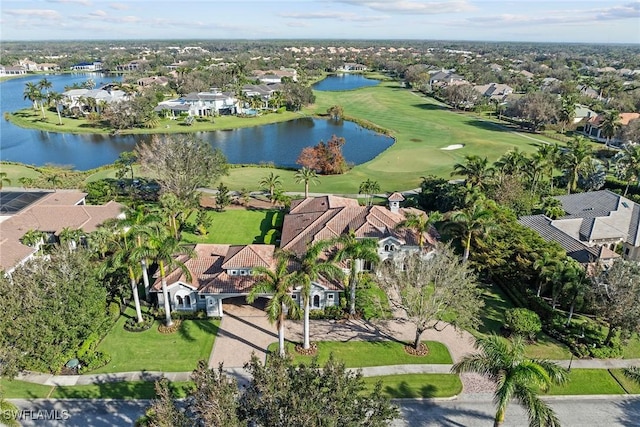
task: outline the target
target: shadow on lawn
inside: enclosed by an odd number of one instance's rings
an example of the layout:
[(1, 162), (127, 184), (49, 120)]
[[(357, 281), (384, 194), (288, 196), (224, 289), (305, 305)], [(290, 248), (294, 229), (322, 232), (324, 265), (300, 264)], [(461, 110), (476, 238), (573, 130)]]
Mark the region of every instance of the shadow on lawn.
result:
[(196, 328), (207, 334), (217, 336), (219, 329), (218, 325), (211, 320), (187, 320), (185, 324), (184, 320), (177, 331), (181, 338), (189, 342), (195, 342), (196, 338), (191, 334), (191, 328)]
[(430, 111), (448, 111), (451, 109), (449, 108), (444, 106), (432, 104), (430, 103), (419, 103), (417, 104), (413, 104), (412, 106), (423, 110)]
[(402, 381), (395, 387), (387, 385), (383, 387), (383, 391), (387, 394), (392, 398), (431, 398), (437, 396), (437, 387), (430, 385), (426, 385), (422, 387), (418, 393), (408, 385), (407, 381)]

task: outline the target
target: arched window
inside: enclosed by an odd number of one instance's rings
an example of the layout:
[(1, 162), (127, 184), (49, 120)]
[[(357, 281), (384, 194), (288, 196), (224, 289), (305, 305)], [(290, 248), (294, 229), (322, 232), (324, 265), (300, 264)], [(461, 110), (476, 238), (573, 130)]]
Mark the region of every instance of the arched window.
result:
[(320, 307), (320, 296), (318, 295), (314, 295), (313, 298), (313, 306), (316, 307)]
[(184, 301), (185, 306), (191, 306), (191, 300), (190, 296), (186, 295), (188, 296), (185, 296)]
[(390, 246), (386, 244), (384, 246), (384, 250), (385, 252), (389, 252), (390, 250)]
[(176, 298), (178, 305), (182, 306), (184, 303), (183, 298), (180, 296), (176, 296)]

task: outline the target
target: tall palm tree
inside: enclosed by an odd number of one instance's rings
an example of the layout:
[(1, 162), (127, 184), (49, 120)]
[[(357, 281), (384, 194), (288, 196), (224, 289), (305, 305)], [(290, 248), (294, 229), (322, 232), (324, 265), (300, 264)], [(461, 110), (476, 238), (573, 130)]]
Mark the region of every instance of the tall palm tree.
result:
[(548, 173), (548, 177), (550, 181), (550, 189), (553, 193), (553, 181), (554, 169), (558, 163), (560, 159), (560, 155), (561, 151), (559, 146), (556, 142), (552, 144), (543, 144), (539, 146), (536, 155), (540, 157), (546, 168)]
[(107, 262), (103, 264), (102, 272), (106, 270), (107, 266), (116, 269), (122, 267), (126, 268), (129, 276), (132, 295), (134, 300), (136, 315), (138, 323), (142, 323), (144, 320), (142, 316), (138, 287), (138, 283), (141, 271), (140, 268), (139, 252), (137, 251), (133, 242), (127, 238), (126, 233), (119, 235), (114, 235), (111, 241), (111, 247), (112, 255)]
[(356, 290), (360, 273), (363, 269), (364, 263), (368, 262), (372, 265), (379, 263), (379, 257), (377, 252), (378, 246), (376, 240), (371, 238), (357, 238), (354, 232), (350, 231), (349, 233), (341, 236), (334, 240), (333, 243), (338, 245), (339, 248), (335, 256), (335, 261), (349, 261), (349, 275), (348, 279), (350, 290), (350, 295), (349, 299), (350, 307), (349, 311), (351, 315), (355, 315)]
[(567, 192), (570, 193), (577, 189), (580, 173), (585, 170), (591, 165), (592, 153), (592, 149), (588, 141), (581, 137), (577, 137), (567, 143), (567, 150), (561, 154), (561, 163), (564, 167), (567, 180)]
[(60, 102), (64, 99), (63, 95), (57, 92), (51, 92), (47, 94), (48, 100), (49, 103), (53, 103), (59, 120), (59, 125), (60, 125), (64, 124), (62, 123), (61, 110), (62, 106)]
[(295, 177), (296, 183), (304, 183), (305, 193), (305, 198), (308, 198), (309, 183), (313, 183), (316, 184), (320, 182), (318, 178), (317, 174), (314, 170), (307, 167), (303, 167), (295, 173)]
[(285, 356), (285, 345), (284, 328), (286, 315), (288, 314), (293, 318), (298, 318), (300, 313), (300, 308), (291, 296), (291, 292), (295, 283), (296, 273), (289, 271), (289, 261), (288, 256), (284, 253), (280, 252), (276, 254), (277, 263), (274, 270), (264, 267), (256, 267), (253, 272), (261, 277), (257, 283), (256, 283), (247, 296), (247, 302), (253, 303), (257, 297), (263, 294), (271, 294), (272, 296), (266, 307), (267, 316), (270, 323), (275, 323), (278, 330), (279, 342), (279, 352), (280, 356)]
[(467, 155), (465, 158), (465, 163), (456, 163), (450, 176), (464, 176), (467, 185), (481, 189), (484, 188), (487, 181), (491, 176), (494, 170), (488, 166), (488, 161), (486, 157), (482, 158), (476, 155)]
[(462, 240), (462, 245), (464, 249), (463, 262), (468, 261), (473, 237), (478, 237), (482, 236), (491, 229), (491, 221), (493, 214), (490, 210), (486, 209), (483, 201), (480, 200), (472, 203), (462, 210), (451, 212), (449, 220), (445, 225), (445, 228), (453, 231), (457, 231), (460, 235)]
[(21, 185), (26, 189), (31, 187), (34, 183), (34, 179), (29, 177), (20, 177), (18, 180)]
[(260, 180), (259, 185), (263, 188), (269, 189), (270, 200), (274, 201), (274, 194), (276, 189), (282, 186), (282, 183), (280, 179), (280, 176), (275, 174), (274, 172), (270, 172), (267, 176), (265, 176)]
[(23, 94), (23, 98), (32, 102), (33, 104), (33, 109), (36, 110), (38, 109), (38, 105), (37, 100), (38, 100), (38, 96), (41, 92), (37, 85), (31, 82), (27, 82)]
[(321, 256), (325, 250), (329, 248), (333, 243), (329, 241), (320, 241), (316, 243), (309, 245), (305, 254), (301, 256), (292, 255), (292, 260), (300, 266), (296, 274), (295, 281), (302, 286), (302, 290), (301, 295), (304, 308), (303, 349), (310, 349), (309, 331), (310, 327), (309, 322), (310, 302), (312, 282), (318, 280), (321, 276), (331, 280), (335, 279), (339, 279), (343, 277), (343, 272), (337, 265), (334, 259), (325, 259)]
[(527, 158), (525, 154), (517, 149), (510, 150), (499, 158), (494, 164), (495, 168), (500, 171), (501, 175), (506, 175), (519, 176), (522, 174), (527, 163)]
[(51, 89), (53, 85), (51, 81), (50, 81), (45, 78), (44, 78), (40, 80), (37, 85), (39, 89), (43, 90), (44, 89), (46, 94), (50, 93), (49, 92), (49, 89)]
[(5, 183), (8, 185), (11, 185), (11, 179), (9, 179), (6, 172), (0, 172), (0, 190), (3, 188)]
[(569, 326), (571, 322), (576, 304), (579, 298), (583, 298), (590, 289), (591, 282), (584, 269), (576, 270), (576, 273), (565, 288), (565, 289), (569, 294), (571, 298), (571, 302), (567, 319), (566, 326)]
[(360, 184), (359, 189), (359, 194), (366, 194), (366, 202), (367, 206), (371, 206), (373, 201), (373, 195), (380, 191), (380, 186), (378, 182), (370, 179), (367, 179)]
[(618, 161), (619, 165), (623, 167), (624, 171), (624, 175), (627, 182), (624, 194), (626, 196), (631, 182), (636, 182), (640, 186), (640, 145), (625, 145), (625, 146), (619, 155)]
[(398, 230), (409, 229), (413, 231), (418, 237), (418, 243), (420, 248), (423, 249), (425, 235), (429, 233), (436, 223), (442, 221), (444, 218), (440, 212), (435, 211), (428, 214), (420, 213), (407, 212), (405, 216), (406, 219), (397, 224), (395, 228)]
[(452, 373), (474, 372), (483, 375), (496, 383), (496, 389), (494, 393), (494, 402), (497, 406), (494, 426), (499, 426), (503, 423), (507, 406), (511, 400), (515, 399), (527, 412), (530, 426), (541, 426), (552, 427), (561, 425), (554, 412), (547, 404), (538, 397), (539, 391), (547, 391), (551, 385), (561, 385), (567, 381), (567, 371), (554, 363), (546, 360), (529, 359), (525, 357), (525, 344), (523, 338), (518, 336), (512, 341), (493, 335), (476, 339), (476, 346), (478, 353), (464, 356), (461, 361), (453, 365)]
[(619, 112), (614, 110), (610, 110), (605, 113), (600, 124), (601, 133), (606, 139), (606, 146), (609, 147), (611, 140), (615, 135), (620, 126), (620, 116)]
[[(120, 221), (120, 226), (124, 228), (126, 233), (132, 236), (136, 243), (137, 248), (143, 247), (145, 243), (153, 233), (155, 229), (161, 224), (162, 220), (158, 214), (147, 209), (143, 205), (139, 205), (126, 211), (124, 219)], [(149, 291), (150, 285), (148, 275), (148, 260), (144, 257), (139, 260), (142, 270), (143, 283), (145, 288), (145, 292)]]
[(171, 316), (171, 309), (166, 279), (167, 275), (174, 266), (180, 268), (185, 275), (188, 281), (192, 279), (191, 275), (185, 264), (176, 258), (177, 255), (183, 254), (191, 257), (194, 256), (194, 251), (181, 243), (173, 235), (167, 234), (165, 230), (161, 228), (157, 228), (156, 233), (151, 236), (144, 246), (136, 248), (134, 257), (139, 261), (144, 258), (148, 259), (152, 259), (157, 262), (160, 275), (164, 303), (165, 319), (166, 326), (171, 326), (173, 323)]
[(537, 295), (539, 298), (544, 287), (550, 283), (555, 273), (562, 265), (558, 258), (558, 254), (546, 252), (534, 261), (533, 266), (534, 271), (538, 272), (538, 282)]
[(49, 175), (46, 177), (46, 181), (50, 183), (53, 187), (54, 191), (56, 191), (58, 187), (61, 183), (62, 182), (60, 176), (54, 173), (54, 174)]

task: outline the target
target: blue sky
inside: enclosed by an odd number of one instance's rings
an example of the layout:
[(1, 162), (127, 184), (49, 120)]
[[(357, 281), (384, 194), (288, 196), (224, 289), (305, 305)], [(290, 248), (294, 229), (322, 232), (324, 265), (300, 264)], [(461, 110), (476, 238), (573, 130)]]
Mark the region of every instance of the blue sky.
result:
[(478, 0), (270, 0), (245, 1), (241, 0), (125, 0), (115, 1), (93, 0), (0, 0), (0, 40), (220, 39), (319, 39), (402, 39), (577, 42), (620, 43), (640, 43), (640, 0), (588, 0), (576, 1), (522, 0), (510, 1)]

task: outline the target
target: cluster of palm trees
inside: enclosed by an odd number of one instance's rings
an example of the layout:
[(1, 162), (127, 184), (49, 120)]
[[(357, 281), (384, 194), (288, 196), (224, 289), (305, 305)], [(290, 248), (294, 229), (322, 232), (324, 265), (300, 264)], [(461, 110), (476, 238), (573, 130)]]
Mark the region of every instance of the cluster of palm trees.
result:
[[(519, 182), (525, 182), (532, 194), (543, 191), (548, 194), (553, 194), (554, 182), (554, 172), (558, 169), (562, 171), (568, 193), (575, 192), (582, 181), (586, 182), (595, 175), (600, 177), (599, 183), (603, 186), (606, 173), (603, 163), (595, 158), (594, 151), (589, 141), (581, 137), (576, 137), (567, 143), (566, 147), (562, 147), (557, 144), (548, 144), (540, 145), (535, 153), (529, 156), (516, 148), (504, 154), (491, 166), (486, 157), (481, 157), (477, 155), (469, 155), (465, 157), (465, 162), (455, 164), (451, 176), (463, 176), (467, 185), (482, 190), (498, 186), (509, 177), (517, 178)], [(542, 189), (541, 185), (546, 182), (548, 187)], [(587, 184), (583, 184), (586, 190), (598, 188), (588, 188)], [(630, 148), (634, 153), (637, 149)]]
[(42, 114), (42, 118), (46, 120), (45, 109), (45, 104), (49, 107), (52, 103), (56, 106), (56, 110), (58, 114), (59, 124), (62, 124), (62, 120), (59, 107), (58, 106), (59, 102), (63, 99), (63, 95), (59, 93), (49, 90), (53, 87), (52, 82), (45, 78), (43, 78), (38, 83), (28, 82), (25, 84), (25, 88), (23, 95), (24, 99), (31, 101), (35, 110), (40, 109)]

